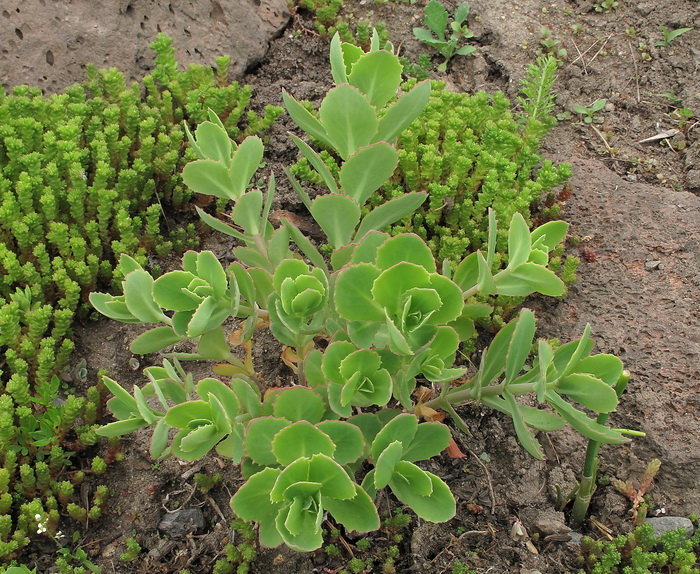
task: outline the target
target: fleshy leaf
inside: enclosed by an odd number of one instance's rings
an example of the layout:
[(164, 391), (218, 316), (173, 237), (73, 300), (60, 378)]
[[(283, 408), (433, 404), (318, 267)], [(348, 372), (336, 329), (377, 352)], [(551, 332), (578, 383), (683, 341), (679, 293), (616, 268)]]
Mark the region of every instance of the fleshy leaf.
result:
[(313, 217), (327, 236), (330, 244), (335, 248), (349, 244), (355, 230), (360, 220), (360, 205), (353, 199), (345, 195), (335, 194), (325, 194), (317, 197), (312, 203), (310, 211)]
[(452, 518), (456, 511), (456, 504), (448, 486), (439, 478), (431, 473), (421, 470), (430, 479), (432, 490), (431, 496), (422, 496), (416, 493), (414, 485), (402, 478), (396, 478), (390, 485), (392, 491), (401, 502), (409, 506), (419, 517), (432, 522), (444, 522)]
[(142, 355), (149, 354), (163, 349), (176, 343), (189, 339), (185, 336), (181, 336), (174, 332), (173, 328), (166, 326), (160, 326), (145, 332), (140, 335), (133, 341), (129, 347), (132, 353)]
[(124, 295), (126, 306), (131, 313), (143, 323), (152, 323), (167, 322), (168, 318), (163, 313), (161, 309), (153, 299), (152, 292), (154, 280), (145, 270), (134, 270), (125, 277), (124, 283)]
[(234, 185), (227, 167), (217, 161), (206, 159), (201, 159), (189, 163), (183, 168), (182, 176), (184, 183), (195, 192), (225, 199), (232, 200), (238, 197), (234, 190)]
[(319, 422), (322, 418), (325, 411), (325, 407), (323, 401), (319, 395), (311, 389), (299, 386), (282, 390), (275, 399), (273, 409), (274, 416), (285, 418), (293, 422), (302, 421), (307, 421), (313, 424)]
[(402, 458), (403, 450), (403, 444), (397, 440), (388, 445), (381, 453), (375, 462), (375, 466), (374, 483), (377, 490), (387, 486), (394, 476), (395, 468)]
[(249, 136), (239, 145), (234, 154), (231, 162), (230, 171), (230, 179), (235, 196), (230, 199), (235, 199), (241, 197), (246, 191), (252, 177), (262, 161), (264, 150), (262, 140), (256, 136)]
[(556, 389), (558, 393), (566, 395), (580, 404), (598, 413), (608, 413), (614, 411), (618, 402), (618, 398), (614, 388), (600, 379), (591, 375), (577, 372), (561, 378), (557, 384)]
[(396, 102), (387, 108), (386, 112), (380, 119), (378, 125), (378, 131), (371, 141), (372, 143), (382, 141), (393, 143), (396, 137), (403, 131), (418, 117), (425, 107), (429, 100), (431, 89), (430, 80), (425, 80), (414, 87), (411, 91), (404, 95)]
[(272, 451), (281, 466), (286, 466), (302, 457), (310, 457), (316, 454), (324, 454), (332, 457), (336, 447), (330, 437), (310, 423), (305, 421), (299, 421), (279, 431), (275, 436), (272, 442)]
[(398, 164), (398, 153), (394, 147), (384, 142), (380, 142), (360, 149), (348, 157), (340, 169), (339, 178), (343, 193), (355, 199), (360, 206), (364, 205), (368, 198), (391, 177)]
[(378, 514), (375, 506), (368, 494), (360, 486), (355, 484), (356, 496), (352, 498), (343, 500), (334, 498), (326, 497), (322, 499), (324, 508), (333, 516), (336, 521), (344, 525), (347, 530), (353, 530), (359, 532), (366, 532), (377, 530), (380, 526)]
[(394, 53), (382, 50), (366, 53), (353, 64), (351, 73), (347, 77), (348, 82), (357, 88), (368, 97), (370, 103), (377, 109), (381, 109), (391, 100), (396, 97), (396, 92), (401, 80), (402, 67)]
[(361, 148), (368, 145), (377, 131), (378, 122), (375, 110), (364, 95), (357, 89), (347, 84), (342, 84), (328, 92), (322, 103), (319, 111), (320, 121), (328, 136), (334, 143), (334, 147), (344, 160)]
[(439, 454), (448, 446), (451, 437), (449, 428), (441, 423), (429, 423), (425, 422), (418, 425), (413, 439), (404, 451), (402, 459), (407, 461), (412, 462), (428, 459)]

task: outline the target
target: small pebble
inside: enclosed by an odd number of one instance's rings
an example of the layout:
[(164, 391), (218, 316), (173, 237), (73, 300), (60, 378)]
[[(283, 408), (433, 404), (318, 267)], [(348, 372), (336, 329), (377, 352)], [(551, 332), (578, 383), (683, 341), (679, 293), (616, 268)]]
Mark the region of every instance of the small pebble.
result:
[(168, 534), (173, 538), (179, 538), (191, 533), (195, 532), (205, 526), (205, 522), (203, 514), (200, 509), (181, 509), (171, 513), (167, 513), (158, 525), (158, 529), (162, 532)]
[(685, 528), (686, 536), (688, 538), (693, 535), (695, 529), (693, 523), (688, 518), (682, 517), (664, 516), (662, 517), (646, 518), (646, 523), (651, 525), (654, 532), (654, 536), (658, 537), (667, 532), (672, 530), (676, 530), (680, 527)]
[(646, 261), (645, 264), (645, 268), (650, 271), (657, 269), (661, 270), (663, 267), (660, 260), (653, 260), (651, 261)]

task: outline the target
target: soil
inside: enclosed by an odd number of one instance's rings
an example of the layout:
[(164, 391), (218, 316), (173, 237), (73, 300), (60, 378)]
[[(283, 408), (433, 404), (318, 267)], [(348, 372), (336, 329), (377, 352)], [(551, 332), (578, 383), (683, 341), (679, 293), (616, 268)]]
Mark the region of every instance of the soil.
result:
[[(571, 234), (583, 240), (571, 252), (585, 259), (567, 299), (532, 298), (525, 303), (537, 313), (540, 336), (571, 340), (590, 322), (598, 351), (619, 355), (633, 376), (612, 424), (646, 432), (627, 446), (602, 448), (601, 476), (636, 481), (653, 458), (663, 461), (651, 492), (652, 507), (672, 515), (700, 514), (700, 317), (700, 196), (700, 4), (695, 0), (661, 2), (620, 0), (612, 11), (598, 11), (593, 0), (472, 0), (469, 24), (478, 50), (472, 57), (456, 57), (440, 77), (455, 91), (502, 91), (514, 102), (525, 70), (544, 46), (540, 43), (543, 25), (566, 51), (555, 87), (560, 121), (544, 142), (544, 154), (554, 161), (573, 163), (573, 195), (564, 205), (561, 217), (571, 223)], [(282, 87), (298, 98), (318, 101), (329, 87), (328, 40), (315, 34), (309, 15), (300, 10), (290, 16), (279, 2), (122, 2), (97, 10), (93, 1), (23, 3), (4, 1), (2, 81), (8, 87), (22, 82), (41, 86), (49, 93), (81, 79), (85, 62), (116, 66), (135, 78), (150, 67), (146, 47), (160, 28), (174, 37), (182, 60), (212, 63), (216, 56), (236, 51), (244, 81), (254, 86), (256, 105), (281, 104)], [(574, 432), (561, 431), (543, 439), (548, 461), (534, 461), (516, 442), (510, 421), (496, 413), (475, 406), (464, 412), (472, 436), (455, 435), (467, 458), (437, 457), (426, 466), (447, 481), (459, 502), (457, 516), (447, 524), (426, 524), (414, 517), (408, 527), (386, 528), (371, 537), (370, 551), (359, 551), (348, 536), (337, 542), (340, 556), (327, 553), (300, 554), (282, 549), (260, 550), (252, 572), (336, 572), (354, 555), (375, 560), (372, 572), (380, 572), (392, 535), (403, 534), (396, 572), (450, 572), (457, 559), (478, 572), (578, 572), (576, 533), (568, 533), (565, 513), (555, 510), (557, 491), (569, 492), (580, 472), (585, 444)], [(236, 470), (213, 456), (191, 466), (171, 459), (155, 463), (148, 456), (148, 433), (138, 432), (123, 441), (124, 460), (99, 479), (115, 493), (103, 518), (83, 530), (79, 544), (105, 572), (209, 572), (227, 541), (241, 541), (228, 527), (232, 516), (227, 502), (241, 480)], [(138, 332), (134, 327), (104, 321), (78, 327), (75, 362), (86, 357), (91, 373), (103, 368), (124, 385), (144, 383), (140, 373), (131, 369), (128, 345)], [(385, 22), (399, 52), (414, 61), (426, 49), (411, 34), (412, 27), (422, 25), (423, 5), (345, 0), (343, 18)], [(584, 531), (598, 537), (631, 529), (630, 503), (605, 481), (597, 490), (590, 513), (598, 522), (587, 524)], [(168, 539), (157, 530), (163, 516), (180, 507), (201, 509), (205, 524), (195, 531)], [(267, 162), (283, 183), (281, 167), (297, 158), (286, 134), (292, 123), (283, 117), (270, 133)], [(55, 548), (38, 539), (24, 558), (40, 572), (50, 572)], [(278, 354), (273, 342), (263, 341), (256, 349), (256, 366), (271, 376), (288, 377), (269, 360)], [(223, 483), (205, 495), (194, 487), (194, 472), (223, 473)], [(573, 104), (588, 106), (601, 97), (608, 102), (590, 125), (571, 112)], [(128, 537), (135, 536), (144, 551), (131, 564), (119, 560)], [(695, 28), (666, 46), (655, 46), (663, 37), (659, 26)], [(282, 183), (277, 207), (301, 214), (300, 204)], [(231, 245), (210, 235), (207, 242), (223, 255)], [(256, 14), (237, 35), (230, 30), (246, 13)], [(396, 502), (384, 497), (379, 502), (382, 512), (394, 512)], [(675, 129), (674, 135), (644, 144), (641, 140)], [(138, 357), (142, 367), (161, 362), (157, 356)], [(516, 535), (520, 524), (530, 534), (532, 545)], [(683, 107), (696, 112), (685, 122), (676, 111)], [(262, 49), (252, 56), (246, 48), (254, 44)]]

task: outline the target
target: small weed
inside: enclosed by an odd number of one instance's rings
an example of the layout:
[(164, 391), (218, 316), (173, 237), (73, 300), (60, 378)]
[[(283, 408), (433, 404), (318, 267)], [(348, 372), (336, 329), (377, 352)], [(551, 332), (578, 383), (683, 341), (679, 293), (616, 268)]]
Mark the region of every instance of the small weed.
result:
[(655, 43), (654, 46), (665, 47), (670, 47), (671, 44), (676, 38), (685, 33), (692, 30), (694, 28), (681, 28), (673, 30), (670, 30), (666, 27), (662, 25), (659, 25), (663, 35), (663, 39)]
[(430, 0), (425, 9), (425, 23), (428, 28), (414, 28), (413, 33), (418, 40), (436, 49), (446, 60), (438, 66), (438, 71), (445, 72), (449, 61), (454, 55), (468, 55), (476, 51), (475, 47), (470, 45), (458, 46), (461, 41), (473, 38), (473, 33), (466, 24), (469, 13), (469, 4), (465, 2), (458, 6), (453, 17), (453, 21), (449, 23), (449, 15), (442, 3), (437, 0)]
[(123, 562), (132, 562), (137, 558), (141, 551), (141, 546), (133, 536), (126, 539), (126, 551), (120, 555), (119, 559)]
[(652, 527), (646, 523), (629, 534), (619, 536), (611, 542), (596, 541), (586, 535), (581, 542), (582, 555), (579, 560), (588, 572), (596, 574), (609, 574), (619, 572), (646, 574), (657, 572), (665, 572), (677, 574), (697, 572), (695, 551), (700, 541), (700, 533), (697, 529), (693, 537), (687, 538), (683, 528), (667, 532), (657, 538), (654, 537)]
[(600, 111), (605, 107), (607, 100), (605, 99), (597, 99), (589, 108), (581, 105), (576, 105), (572, 106), (572, 111), (580, 115), (583, 122), (588, 124), (593, 123), (596, 119), (596, 113)]
[(608, 13), (617, 8), (619, 3), (615, 0), (603, 0), (603, 1), (594, 5), (595, 12), (603, 12)]
[(567, 56), (567, 49), (560, 47), (561, 41), (554, 38), (551, 31), (546, 27), (542, 26), (540, 29), (540, 46), (537, 51), (537, 56), (543, 56), (550, 55), (559, 60), (564, 60)]
[(457, 560), (454, 564), (452, 570), (452, 574), (476, 574), (474, 570), (473, 570), (461, 561)]
[(219, 472), (211, 476), (201, 473), (196, 473), (194, 476), (195, 482), (200, 491), (205, 494), (214, 488), (217, 484), (221, 482), (222, 476)]

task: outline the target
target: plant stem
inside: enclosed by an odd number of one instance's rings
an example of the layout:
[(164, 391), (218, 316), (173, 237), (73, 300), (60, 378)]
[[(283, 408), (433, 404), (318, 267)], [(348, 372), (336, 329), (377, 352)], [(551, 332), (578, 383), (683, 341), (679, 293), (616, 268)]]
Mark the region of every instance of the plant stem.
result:
[[(571, 526), (576, 529), (580, 528), (583, 523), (589, 507), (592, 496), (595, 490), (598, 465), (598, 454), (600, 446), (600, 442), (589, 439), (582, 475), (571, 516)], [(629, 381), (630, 375), (629, 371), (624, 370), (614, 387), (619, 400)], [(597, 416), (596, 422), (602, 425), (606, 423), (610, 413), (602, 413)]]
[[(449, 392), (424, 403), (424, 406), (431, 408), (443, 408), (446, 403), (454, 405), (460, 404), (475, 398), (474, 393), (474, 381), (469, 381), (460, 386), (460, 390)], [(530, 393), (535, 391), (535, 383), (507, 384), (509, 393), (516, 395)], [(491, 385), (481, 388), (480, 396), (497, 396), (502, 394), (507, 386), (503, 383), (496, 385)]]

